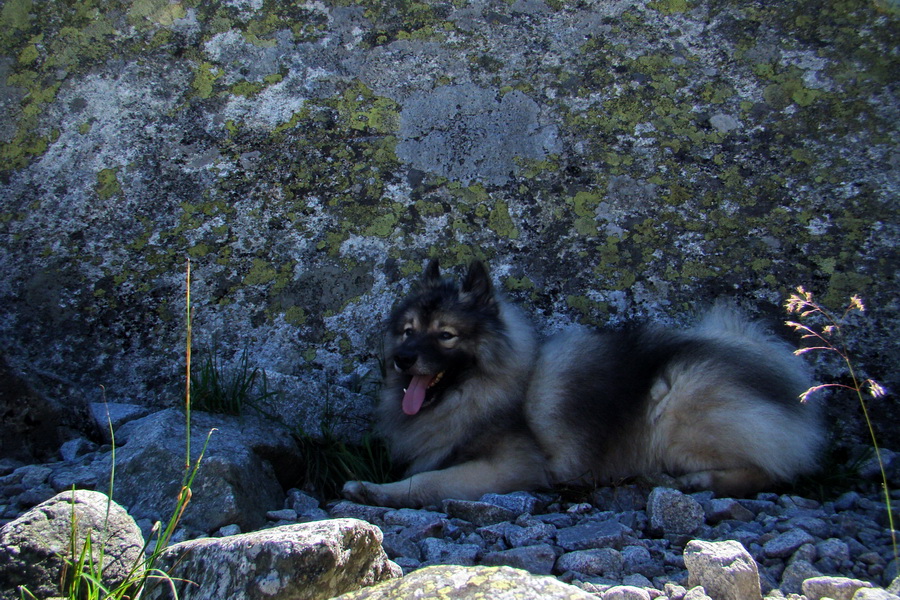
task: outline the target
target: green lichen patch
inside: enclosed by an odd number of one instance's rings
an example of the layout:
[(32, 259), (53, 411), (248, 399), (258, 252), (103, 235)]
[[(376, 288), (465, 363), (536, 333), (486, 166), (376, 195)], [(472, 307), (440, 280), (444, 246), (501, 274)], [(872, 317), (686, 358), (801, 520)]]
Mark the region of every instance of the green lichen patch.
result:
[(171, 2), (167, 0), (136, 0), (131, 3), (126, 15), (130, 24), (137, 27), (141, 27), (147, 24), (169, 27), (178, 19), (182, 19), (187, 15), (186, 10), (181, 2)]
[(118, 168), (108, 168), (100, 171), (97, 175), (97, 183), (95, 189), (96, 193), (101, 199), (105, 200), (122, 193), (122, 189), (117, 176)]
[(519, 237), (519, 233), (509, 213), (508, 205), (505, 202), (499, 201), (492, 206), (488, 219), (488, 226), (498, 235), (504, 238), (515, 239)]
[(686, 0), (657, 0), (648, 3), (648, 7), (667, 15), (686, 12), (690, 7), (690, 3)]
[(358, 81), (345, 89), (341, 95), (334, 101), (330, 101), (326, 104), (334, 107), (337, 111), (340, 118), (340, 125), (348, 128), (353, 131), (366, 131), (379, 134), (391, 134), (397, 131), (399, 127), (399, 107), (396, 102), (387, 98), (378, 96), (370, 89)]
[(196, 96), (202, 99), (210, 98), (213, 95), (215, 82), (224, 75), (223, 71), (211, 63), (205, 62), (198, 64), (194, 71), (194, 77), (191, 86)]
[(456, 30), (454, 24), (446, 18), (451, 14), (449, 5), (421, 2), (414, 0), (363, 0), (356, 2), (365, 8), (365, 16), (374, 23), (373, 29), (367, 36), (367, 42), (372, 46), (384, 45), (396, 40), (413, 39), (421, 39), (425, 40), (442, 39), (445, 32)]
[(243, 285), (250, 286), (264, 285), (272, 282), (276, 279), (277, 273), (276, 269), (268, 262), (262, 259), (254, 258), (249, 270), (244, 276), (242, 281)]
[(295, 327), (300, 327), (306, 323), (308, 317), (306, 312), (302, 307), (296, 306), (292, 306), (285, 311), (284, 315), (285, 321)]
[(33, 6), (32, 0), (11, 0), (5, 2), (0, 12), (0, 24), (4, 31), (18, 31), (27, 29), (31, 21), (31, 13)]
[(399, 220), (396, 214), (390, 212), (377, 216), (374, 220), (364, 231), (365, 235), (384, 237), (390, 237), (396, 230), (397, 224)]

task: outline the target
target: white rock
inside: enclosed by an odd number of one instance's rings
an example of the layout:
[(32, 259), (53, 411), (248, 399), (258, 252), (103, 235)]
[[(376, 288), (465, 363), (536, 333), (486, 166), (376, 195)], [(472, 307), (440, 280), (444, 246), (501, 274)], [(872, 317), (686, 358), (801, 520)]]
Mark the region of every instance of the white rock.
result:
[(808, 600), (820, 600), (824, 598), (829, 598), (833, 600), (852, 600), (856, 592), (861, 588), (869, 588), (873, 587), (871, 583), (855, 579), (844, 577), (834, 577), (825, 576), (807, 579), (802, 583), (802, 593), (807, 596)]
[(601, 600), (651, 600), (649, 593), (645, 589), (637, 587), (624, 585), (622, 586), (615, 586), (605, 591), (601, 596)]
[(740, 543), (734, 541), (708, 542), (693, 539), (686, 547), (684, 554), (685, 564), (689, 572), (689, 586), (703, 586), (707, 593), (718, 600), (761, 600), (762, 596), (757, 564), (752, 557)]

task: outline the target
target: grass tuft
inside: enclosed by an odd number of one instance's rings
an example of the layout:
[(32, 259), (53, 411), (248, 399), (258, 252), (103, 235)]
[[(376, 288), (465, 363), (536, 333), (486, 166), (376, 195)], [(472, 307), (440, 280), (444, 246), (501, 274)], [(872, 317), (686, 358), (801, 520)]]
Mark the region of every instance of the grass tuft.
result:
[(229, 370), (223, 366), (217, 346), (202, 351), (198, 371), (191, 376), (191, 394), (190, 407), (194, 410), (238, 416), (248, 407), (259, 409), (262, 402), (278, 395), (278, 391), (270, 390), (265, 370), (250, 365), (249, 352), (246, 347), (242, 353), (236, 368)]

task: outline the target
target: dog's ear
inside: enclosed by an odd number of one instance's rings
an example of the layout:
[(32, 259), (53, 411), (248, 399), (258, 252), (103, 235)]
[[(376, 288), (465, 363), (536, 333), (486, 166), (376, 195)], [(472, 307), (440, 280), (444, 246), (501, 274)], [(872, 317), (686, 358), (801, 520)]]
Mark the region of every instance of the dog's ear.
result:
[(495, 303), (493, 292), (493, 287), (486, 266), (480, 261), (473, 261), (470, 265), (467, 273), (463, 281), (461, 291), (472, 296), (476, 303), (483, 305), (491, 305)]
[(438, 259), (431, 259), (426, 268), (423, 276), (422, 283), (427, 286), (428, 285), (438, 283), (440, 280), (440, 268)]

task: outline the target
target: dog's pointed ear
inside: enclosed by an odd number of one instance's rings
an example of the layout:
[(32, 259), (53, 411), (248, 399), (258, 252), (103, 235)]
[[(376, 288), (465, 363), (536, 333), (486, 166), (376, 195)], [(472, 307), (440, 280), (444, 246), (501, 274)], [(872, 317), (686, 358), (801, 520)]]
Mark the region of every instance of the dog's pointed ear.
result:
[(440, 281), (440, 274), (439, 259), (431, 259), (428, 264), (425, 270), (422, 281), (424, 285), (434, 284)]
[(478, 304), (486, 305), (490, 305), (495, 303), (492, 284), (486, 266), (480, 261), (473, 261), (470, 265), (462, 285), (461, 291), (466, 294), (470, 294)]

